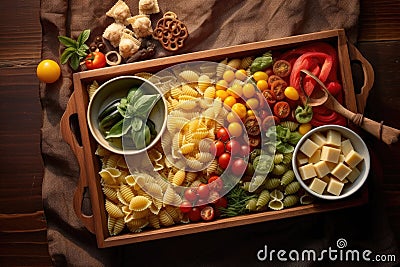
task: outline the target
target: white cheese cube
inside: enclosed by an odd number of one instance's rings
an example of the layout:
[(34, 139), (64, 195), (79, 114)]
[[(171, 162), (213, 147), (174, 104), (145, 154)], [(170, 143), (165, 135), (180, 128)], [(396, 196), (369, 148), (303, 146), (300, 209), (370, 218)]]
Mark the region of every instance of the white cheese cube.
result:
[(338, 164), (337, 165), (331, 172), (333, 176), (334, 175), (337, 178), (342, 181), (344, 179), (351, 173), (352, 169), (347, 166), (343, 163), (342, 162)]
[(323, 194), (324, 191), (326, 186), (327, 186), (327, 183), (317, 178), (314, 178), (312, 182), (309, 187), (311, 190), (319, 194)]
[(341, 145), (341, 135), (338, 131), (332, 130), (328, 130), (327, 135), (327, 139), (326, 144), (332, 146), (336, 147), (340, 147)]
[(340, 154), (340, 149), (327, 146), (323, 146), (322, 148), (320, 160), (336, 163), (338, 163)]
[(321, 147), (326, 144), (327, 141), (325, 136), (320, 132), (317, 132), (313, 133), (310, 137), (311, 140), (315, 143)]
[(351, 173), (347, 176), (347, 180), (349, 180), (352, 184), (360, 175), (360, 171), (356, 168), (350, 168), (352, 169)]
[(299, 166), (303, 165), (308, 163), (308, 159), (309, 159), (307, 156), (302, 153), (298, 153), (297, 156), (297, 162)]
[(357, 166), (363, 159), (363, 157), (357, 152), (353, 150), (346, 155), (345, 161), (349, 166), (353, 168)]
[(316, 163), (315, 162), (314, 167), (315, 171), (318, 177), (321, 178), (325, 176), (330, 173), (330, 170), (328, 166), (325, 161), (320, 161)]
[(336, 179), (332, 178), (331, 178), (328, 184), (327, 191), (328, 192), (334, 195), (339, 196), (343, 188), (344, 184)]
[(304, 153), (306, 156), (311, 157), (319, 147), (318, 145), (309, 139), (306, 139), (302, 146), (300, 147), (300, 151)]
[(321, 150), (319, 149), (317, 150), (316, 150), (314, 154), (310, 157), (308, 159), (308, 163), (315, 163), (320, 161)]
[(350, 140), (348, 139), (347, 139), (341, 142), (341, 150), (345, 157), (346, 155), (347, 157), (347, 155), (350, 151), (354, 150), (354, 149)]
[(311, 164), (309, 164), (299, 167), (299, 172), (303, 180), (306, 180), (317, 176), (317, 175), (314, 168), (313, 164), (309, 163)]

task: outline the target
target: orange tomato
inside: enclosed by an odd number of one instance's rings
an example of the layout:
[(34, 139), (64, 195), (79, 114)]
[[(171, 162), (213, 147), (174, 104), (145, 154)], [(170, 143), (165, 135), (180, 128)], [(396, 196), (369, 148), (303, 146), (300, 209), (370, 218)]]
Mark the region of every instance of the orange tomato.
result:
[(242, 69), (240, 69), (236, 71), (235, 74), (236, 79), (243, 81), (247, 78), (247, 74), (246, 70)]
[(227, 89), (227, 92), (231, 95), (236, 98), (240, 98), (241, 97), (243, 93), (243, 89), (241, 85), (236, 83), (231, 86), (231, 87)]
[(228, 131), (231, 137), (232, 136), (238, 137), (242, 135), (243, 131), (241, 124), (238, 122), (233, 122), (228, 125)]
[(235, 97), (234, 97), (230, 95), (231, 96), (226, 97), (224, 101), (224, 104), (230, 108), (236, 103), (236, 101)]
[(253, 74), (253, 78), (255, 81), (264, 80), (268, 80), (268, 74), (266, 72), (260, 71), (258, 71)]
[(224, 101), (226, 98), (227, 96), (228, 98), (229, 94), (227, 91), (223, 90), (217, 90), (215, 94), (217, 98), (218, 97), (222, 100), (220, 101)]
[(228, 83), (233, 81), (235, 77), (235, 72), (234, 74), (233, 70), (226, 70), (223, 74), (223, 79), (228, 82)]
[(232, 107), (232, 112), (233, 112), (241, 119), (242, 119), (246, 116), (247, 112), (246, 106), (241, 103), (235, 103)]
[(253, 97), (256, 91), (255, 87), (250, 83), (246, 83), (243, 87), (243, 96), (247, 97), (245, 98), (249, 98)]
[(224, 80), (220, 80), (216, 83), (215, 88), (216, 86), (216, 90), (226, 90), (228, 87), (228, 82)]
[(48, 59), (44, 59), (46, 60), (43, 60), (38, 64), (36, 72), (38, 77), (40, 81), (47, 83), (52, 83), (58, 80), (60, 76), (61, 71), (59, 66), (55, 61)]
[(268, 88), (268, 82), (265, 80), (261, 80), (257, 81), (257, 88), (262, 91), (267, 90)]

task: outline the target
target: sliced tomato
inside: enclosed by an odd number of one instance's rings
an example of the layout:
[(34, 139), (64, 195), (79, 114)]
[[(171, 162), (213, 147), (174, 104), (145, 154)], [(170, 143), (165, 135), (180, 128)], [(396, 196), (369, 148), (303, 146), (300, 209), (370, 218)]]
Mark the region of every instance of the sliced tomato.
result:
[(280, 119), (276, 116), (272, 115), (265, 117), (262, 123), (262, 129), (265, 131), (267, 131), (270, 127), (274, 125), (278, 125), (280, 123)]
[(287, 83), (283, 80), (275, 80), (271, 85), (271, 89), (274, 93), (278, 101), (282, 100), (286, 97), (285, 96), (284, 92), (287, 86)]
[(201, 211), (201, 218), (205, 221), (209, 221), (213, 220), (215, 215), (214, 208), (210, 206), (205, 206)]
[(290, 113), (290, 105), (285, 101), (280, 101), (275, 104), (273, 111), (275, 115), (276, 116), (281, 119), (288, 117)]
[(275, 104), (277, 100), (276, 99), (275, 93), (271, 90), (264, 90), (262, 93), (265, 99), (270, 106), (274, 105)]
[(274, 74), (279, 76), (280, 77), (286, 77), (290, 75), (291, 69), (291, 65), (288, 61), (284, 60), (281, 59), (281, 60), (276, 61), (273, 66), (273, 70)]
[(282, 78), (277, 75), (273, 74), (274, 75), (270, 75), (268, 79), (268, 84), (270, 85), (275, 81), (279, 80), (283, 80)]

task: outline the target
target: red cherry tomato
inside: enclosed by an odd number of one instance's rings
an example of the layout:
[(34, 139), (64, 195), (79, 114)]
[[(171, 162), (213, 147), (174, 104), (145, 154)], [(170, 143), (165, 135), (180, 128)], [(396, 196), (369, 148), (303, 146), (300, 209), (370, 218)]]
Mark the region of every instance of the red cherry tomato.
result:
[(290, 105), (285, 101), (280, 101), (276, 103), (273, 109), (274, 115), (281, 119), (288, 117), (290, 113)]
[(262, 129), (265, 131), (267, 131), (270, 127), (274, 125), (278, 125), (280, 122), (279, 118), (275, 116), (271, 115), (266, 117), (265, 117), (262, 123)]
[(224, 153), (225, 151), (225, 145), (222, 141), (218, 140), (217, 140), (211, 145), (210, 149), (210, 153), (218, 157)]
[(188, 217), (190, 221), (195, 222), (199, 221), (201, 218), (201, 210), (197, 207), (193, 207), (189, 213), (188, 212)]
[(195, 188), (187, 188), (184, 193), (184, 196), (186, 200), (192, 203), (194, 203), (198, 197), (197, 194), (197, 192)]
[(227, 208), (228, 204), (227, 198), (226, 197), (222, 197), (220, 198), (219, 198), (215, 204), (216, 209), (217, 208), (221, 207), (223, 208)]
[(186, 200), (185, 200), (181, 203), (180, 208), (181, 212), (183, 213), (187, 213), (191, 211), (192, 207), (192, 203)]
[(281, 77), (285, 77), (290, 75), (291, 69), (291, 65), (288, 61), (284, 60), (279, 60), (275, 62), (273, 66), (273, 70), (274, 74), (275, 74)]
[(208, 206), (204, 207), (201, 211), (201, 218), (205, 221), (209, 221), (213, 220), (215, 215), (214, 208), (210, 206)]
[(229, 136), (230, 137), (228, 132), (227, 129), (226, 129), (222, 127), (223, 128), (220, 128), (217, 132), (217, 139), (222, 140), (220, 141), (225, 142), (229, 140)]
[(226, 169), (229, 165), (231, 157), (231, 154), (227, 152), (223, 153), (218, 159), (218, 163), (219, 165), (222, 169)]
[(197, 190), (197, 193), (200, 199), (207, 199), (209, 196), (209, 191), (210, 193), (209, 186), (206, 184), (200, 184)]
[(232, 156), (234, 156), (239, 155), (241, 151), (241, 147), (240, 143), (236, 140), (234, 139), (230, 139), (226, 144), (226, 151), (230, 152)]
[(200, 199), (202, 198), (198, 199), (198, 201), (197, 201), (195, 206), (199, 208), (201, 210), (209, 203), (208, 200), (209, 199)]
[(105, 55), (101, 52), (91, 52), (90, 55), (89, 53), (85, 59), (85, 63), (86, 67), (90, 70), (95, 69), (102, 68), (106, 66), (106, 60)]
[(234, 160), (231, 166), (231, 172), (236, 176), (238, 176), (243, 175), (247, 167), (247, 163), (241, 158), (239, 158)]
[(219, 176), (213, 176), (208, 179), (208, 184), (210, 188), (210, 191), (215, 191), (220, 192), (222, 189), (224, 185), (223, 181), (222, 180)]
[(262, 92), (264, 99), (265, 97), (266, 102), (271, 106), (273, 106), (276, 102), (276, 98), (275, 93), (271, 90), (265, 90)]
[(283, 80), (275, 80), (271, 85), (271, 89), (274, 93), (278, 101), (282, 100), (286, 97), (285, 96), (284, 92), (287, 86), (287, 83)]
[(213, 204), (217, 203), (218, 199), (220, 198), (220, 194), (216, 191), (212, 191), (211, 190), (210, 195), (208, 199), (208, 202)]
[(249, 155), (250, 151), (250, 147), (247, 145), (241, 145), (240, 152), (240, 156), (245, 157)]

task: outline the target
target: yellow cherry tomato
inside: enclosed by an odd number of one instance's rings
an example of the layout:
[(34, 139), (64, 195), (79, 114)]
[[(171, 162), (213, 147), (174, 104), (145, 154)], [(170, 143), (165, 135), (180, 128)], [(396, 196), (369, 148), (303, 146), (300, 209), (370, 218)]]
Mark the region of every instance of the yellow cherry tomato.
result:
[(290, 86), (289, 86), (284, 90), (284, 94), (288, 99), (293, 100), (295, 101), (299, 99), (299, 95), (297, 91), (294, 87)]
[(247, 109), (247, 117), (254, 116), (258, 113), (257, 112), (253, 110), (249, 109), (248, 111)]
[(243, 96), (247, 97), (245, 98), (250, 98), (254, 96), (256, 91), (255, 87), (250, 83), (246, 83), (243, 87)]
[(258, 71), (253, 74), (253, 79), (256, 81), (264, 80), (268, 80), (268, 74), (266, 72), (260, 71)]
[(217, 90), (215, 94), (215, 96), (220, 98), (222, 102), (223, 101), (226, 99), (227, 96), (228, 98), (229, 94), (227, 91), (223, 90)]
[(239, 122), (241, 120), (237, 114), (233, 112), (229, 112), (227, 116), (227, 118), (226, 118), (229, 123), (235, 122)]
[(240, 137), (242, 135), (243, 131), (241, 124), (238, 122), (233, 122), (228, 125), (228, 131), (230, 135), (231, 136)]
[(46, 60), (43, 60), (38, 64), (36, 72), (38, 77), (40, 81), (47, 83), (52, 83), (58, 80), (60, 76), (61, 71), (59, 65), (55, 61), (48, 59), (44, 59)]
[(227, 107), (231, 108), (236, 102), (236, 98), (230, 95), (231, 96), (226, 97), (224, 101), (224, 103)]
[(242, 119), (246, 116), (247, 112), (246, 106), (244, 104), (240, 103), (235, 103), (232, 107), (232, 112), (234, 112), (238, 117)]
[(301, 124), (298, 129), (298, 132), (303, 135), (310, 131), (312, 127), (313, 126), (309, 123), (303, 123), (305, 124)]
[(261, 80), (257, 81), (257, 88), (262, 91), (267, 90), (268, 88), (268, 82), (265, 80)]
[(243, 89), (241, 85), (236, 83), (231, 86), (231, 87), (227, 89), (227, 92), (231, 95), (236, 98), (240, 98), (241, 97), (243, 93)]
[(224, 80), (220, 80), (216, 83), (215, 88), (216, 86), (216, 90), (226, 90), (228, 87), (228, 82)]
[(228, 82), (228, 83), (233, 81), (235, 77), (235, 74), (233, 70), (226, 70), (223, 74), (223, 79)]
[(247, 78), (247, 74), (246, 70), (242, 69), (240, 69), (236, 71), (235, 74), (235, 78), (239, 80), (243, 81)]
[(251, 109), (254, 110), (258, 108), (259, 104), (259, 102), (258, 98), (249, 98), (246, 102), (246, 106)]

